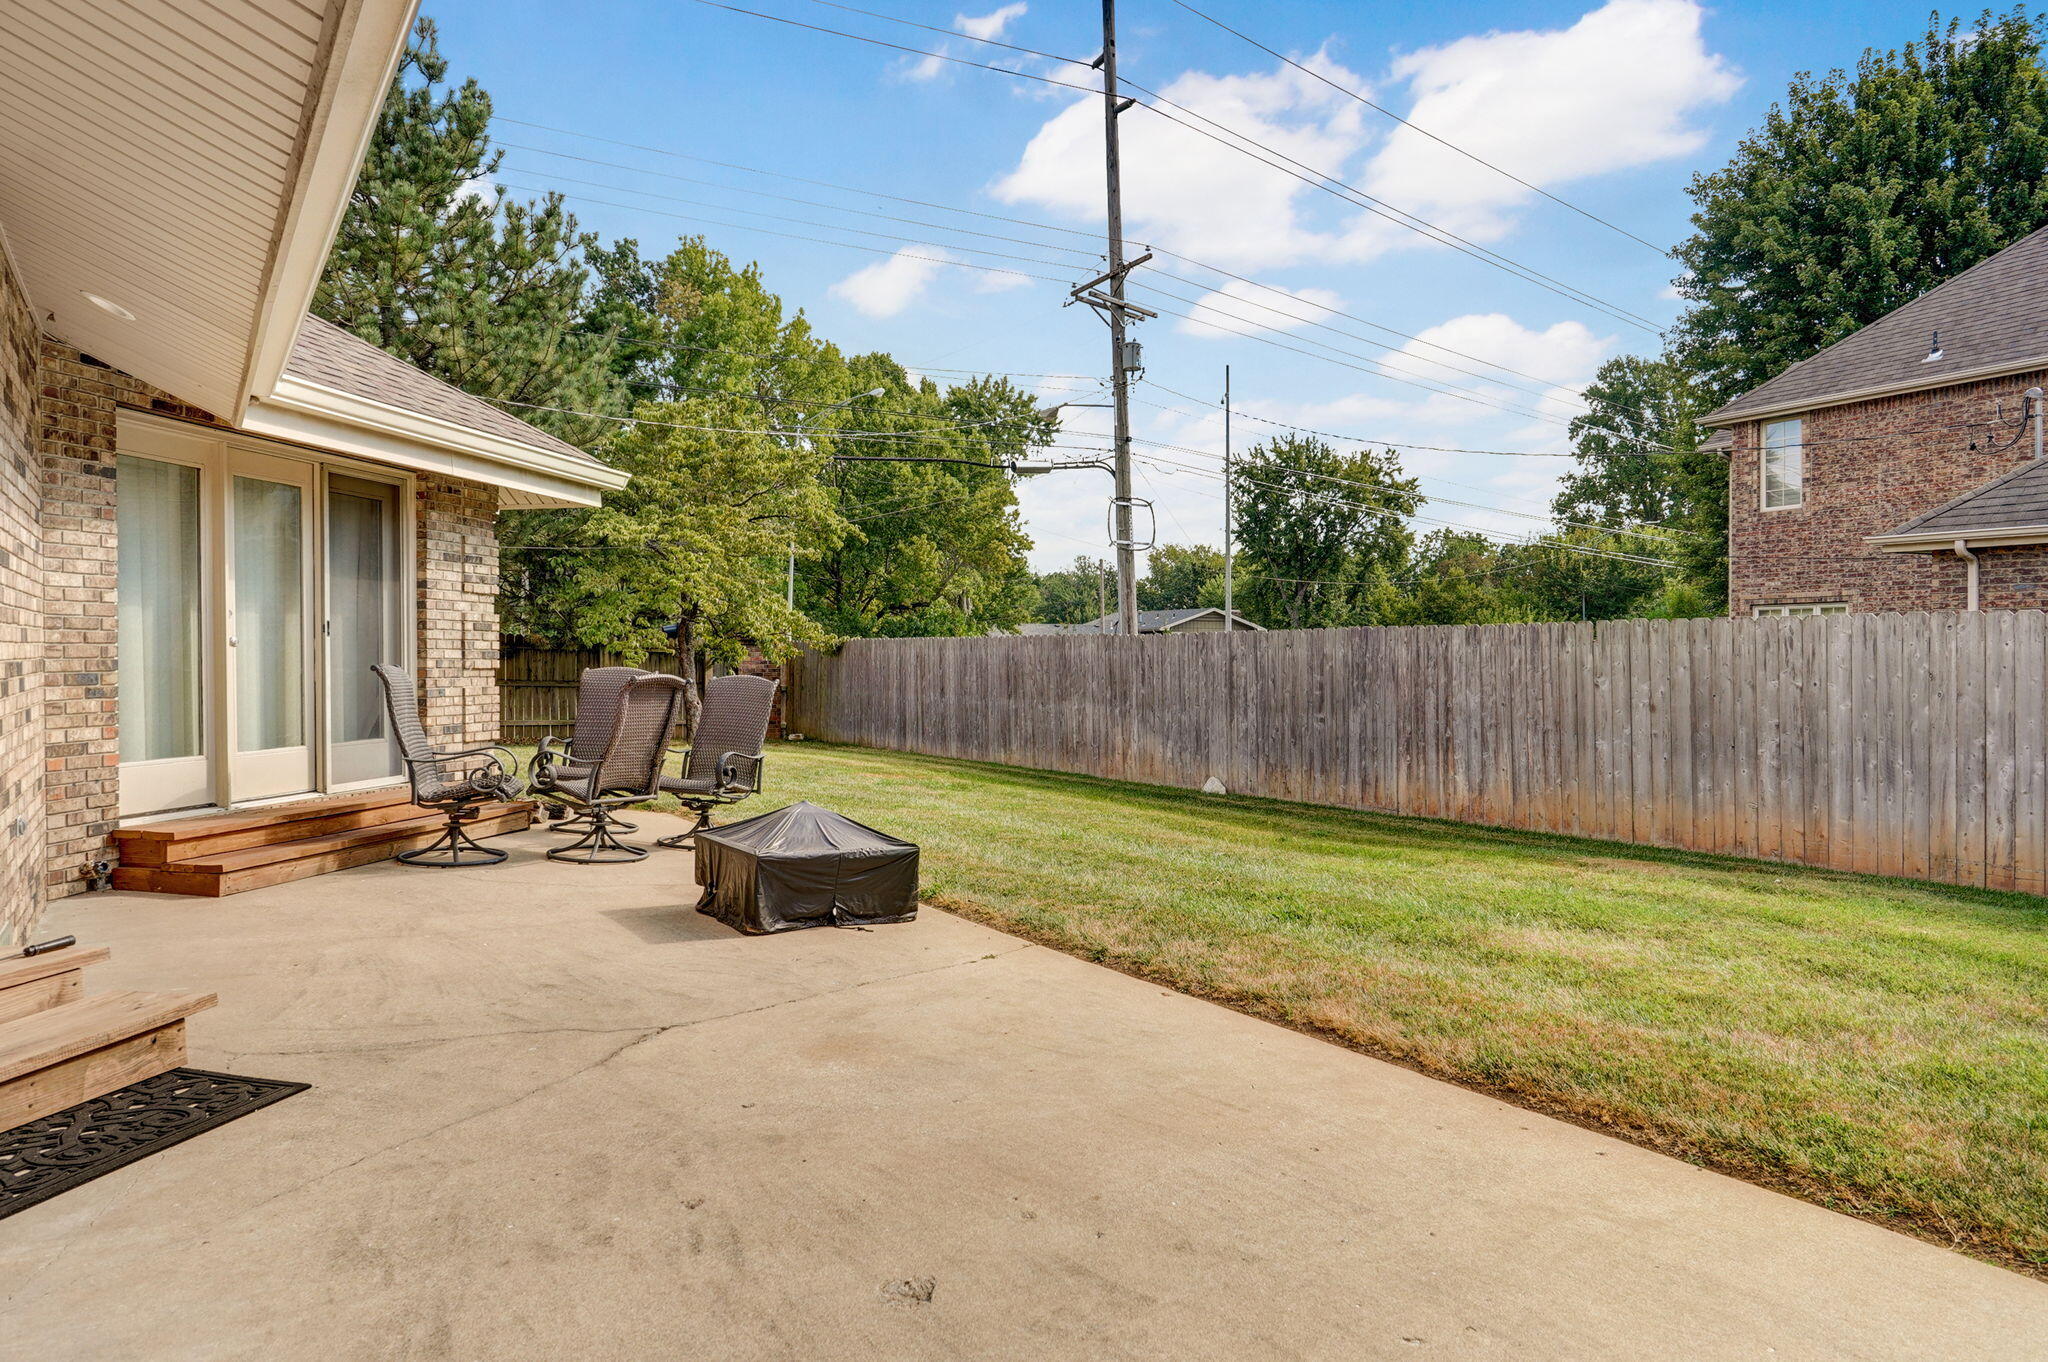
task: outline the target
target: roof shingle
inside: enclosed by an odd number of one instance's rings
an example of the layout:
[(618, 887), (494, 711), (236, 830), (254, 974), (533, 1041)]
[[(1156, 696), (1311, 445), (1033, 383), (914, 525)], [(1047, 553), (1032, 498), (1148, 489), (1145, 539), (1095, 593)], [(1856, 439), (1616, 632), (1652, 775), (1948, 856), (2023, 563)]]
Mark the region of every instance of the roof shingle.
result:
[(2032, 460), (1887, 532), (1888, 535), (1952, 534), (1961, 538), (1978, 531), (2040, 527), (2048, 534), (2048, 459)]
[(436, 418), (481, 433), (593, 464), (601, 462), (579, 448), (437, 378), (322, 319), (310, 315), (305, 318), (285, 367), (285, 374), (422, 416)]
[[(1824, 406), (1863, 393), (1939, 386), (1960, 376), (2048, 365), (2048, 227), (2033, 233), (1811, 357), (1793, 365), (1704, 418), (1706, 424), (1723, 424), (1761, 413)], [(1941, 357), (1929, 361), (1930, 341), (1939, 332)]]

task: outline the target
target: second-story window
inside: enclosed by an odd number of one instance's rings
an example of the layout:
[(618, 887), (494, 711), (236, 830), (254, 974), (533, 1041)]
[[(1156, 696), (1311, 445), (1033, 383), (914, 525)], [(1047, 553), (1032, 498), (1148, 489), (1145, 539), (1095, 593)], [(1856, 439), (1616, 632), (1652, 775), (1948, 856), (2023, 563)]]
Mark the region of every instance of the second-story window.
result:
[(1762, 505), (1764, 509), (1780, 509), (1800, 506), (1803, 501), (1803, 420), (1795, 418), (1767, 424), (1764, 428), (1762, 451)]

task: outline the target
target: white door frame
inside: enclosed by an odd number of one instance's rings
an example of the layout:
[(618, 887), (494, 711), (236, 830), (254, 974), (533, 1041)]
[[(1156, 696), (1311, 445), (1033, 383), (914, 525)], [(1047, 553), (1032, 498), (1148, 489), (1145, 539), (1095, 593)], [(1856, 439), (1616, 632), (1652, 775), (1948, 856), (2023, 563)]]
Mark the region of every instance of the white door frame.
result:
[[(150, 770), (169, 763), (125, 763), (120, 767), (120, 816), (139, 819), (167, 813), (229, 808), (314, 792), (366, 789), (403, 782), (403, 772), (344, 784), (334, 784), (329, 700), (328, 475), (334, 473), (394, 487), (397, 514), (394, 549), (400, 663), (417, 667), (416, 478), (410, 472), (293, 445), (127, 410), (117, 413), (116, 453), (185, 464), (201, 469), (203, 756), (181, 773)], [(224, 541), (235, 470), (287, 470), (303, 478), (308, 774), (300, 790), (256, 794), (245, 778), (237, 779), (232, 655), (226, 609), (232, 600), (230, 546)]]

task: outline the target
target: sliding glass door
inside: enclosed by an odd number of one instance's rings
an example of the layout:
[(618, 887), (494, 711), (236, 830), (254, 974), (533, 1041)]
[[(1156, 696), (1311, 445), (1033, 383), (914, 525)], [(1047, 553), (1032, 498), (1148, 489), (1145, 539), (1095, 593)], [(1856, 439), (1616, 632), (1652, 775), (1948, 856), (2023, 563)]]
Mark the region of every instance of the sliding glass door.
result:
[(399, 759), (389, 728), (382, 691), (370, 668), (375, 663), (403, 663), (402, 601), (400, 596), (399, 505), (396, 486), (336, 474), (328, 476), (326, 544), (328, 718), (330, 743), (330, 787), (344, 787), (399, 774)]
[(118, 456), (118, 642), (120, 665), (118, 720), (122, 812), (203, 806), (213, 801), (208, 715), (210, 703), (205, 524), (201, 468), (192, 464), (125, 455)]
[(248, 802), (388, 781), (402, 773), (371, 664), (406, 662), (411, 620), (406, 483), (204, 435), (140, 422), (122, 425), (117, 488), (121, 814), (126, 817)]
[(310, 505), (313, 498), (313, 465), (237, 450), (227, 460), (228, 609), (226, 623), (232, 695), (230, 791), (235, 802), (311, 791), (315, 786), (311, 682), (308, 674), (314, 613), (309, 596), (312, 584)]

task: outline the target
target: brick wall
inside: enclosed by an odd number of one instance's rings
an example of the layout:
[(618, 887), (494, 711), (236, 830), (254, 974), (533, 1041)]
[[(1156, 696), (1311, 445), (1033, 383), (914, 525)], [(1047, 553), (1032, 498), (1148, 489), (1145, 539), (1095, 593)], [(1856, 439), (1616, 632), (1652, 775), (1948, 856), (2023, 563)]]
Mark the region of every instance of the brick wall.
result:
[(43, 805), (44, 746), (39, 707), (43, 667), (41, 617), (43, 591), (40, 536), (41, 483), (34, 447), (38, 399), (36, 373), (38, 338), (34, 317), (5, 256), (0, 251), (0, 951), (21, 943), (35, 926), (43, 900), (46, 835)]
[(49, 827), (46, 874), (51, 898), (84, 890), (85, 866), (114, 856), (109, 835), (118, 815), (116, 448), (116, 414), (122, 406), (215, 425), (216, 418), (52, 338), (41, 341), (39, 366), (43, 552), (45, 573), (44, 658), (45, 797)]
[[(2030, 437), (1998, 453), (1989, 448), (2012, 440), (2025, 389), (2048, 381), (2048, 374), (2036, 373), (1824, 409), (1805, 414), (1804, 504), (1796, 508), (1762, 511), (1758, 450), (1764, 423), (1750, 421), (1734, 428), (1730, 470), (1729, 587), (1731, 613), (1744, 616), (1761, 603), (1845, 601), (1854, 613), (1958, 609), (1967, 605), (1967, 565), (1951, 553), (1888, 553), (1863, 542), (2003, 474), (2032, 453)], [(2037, 548), (1983, 550), (1979, 602), (1987, 609), (2048, 605), (2048, 557)], [(2006, 421), (1994, 428), (1979, 424), (1998, 421), (2001, 401)]]
[(495, 529), (496, 497), (491, 488), (463, 481), (422, 476), (417, 492), (418, 684), (426, 733), (437, 745), (494, 743), (500, 739), (501, 720), (498, 672), (500, 657), (497, 604), (498, 550)]

